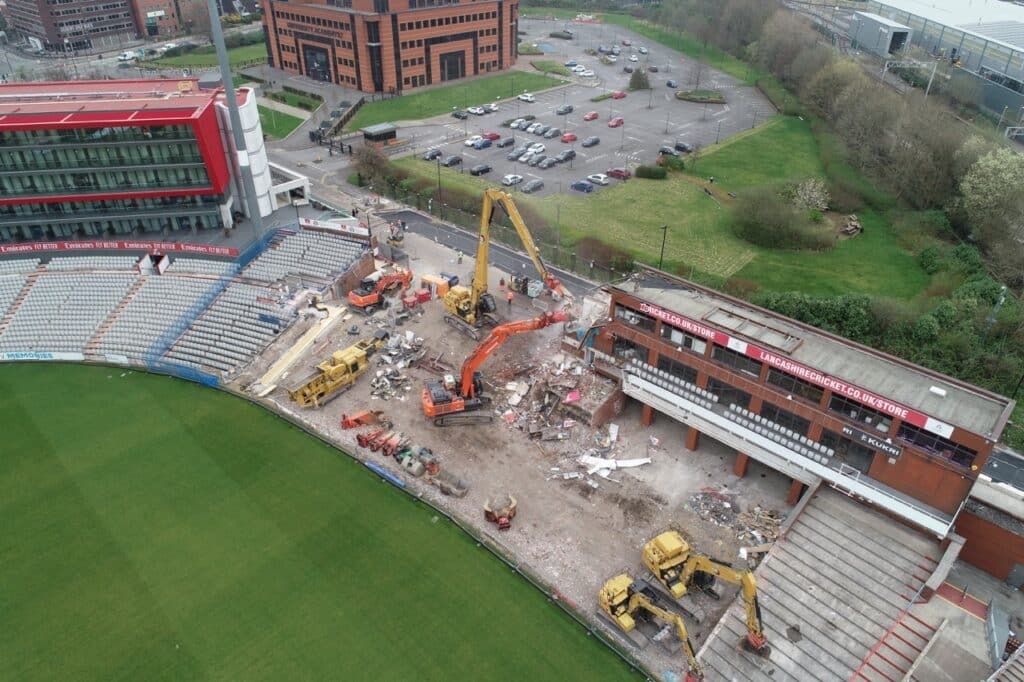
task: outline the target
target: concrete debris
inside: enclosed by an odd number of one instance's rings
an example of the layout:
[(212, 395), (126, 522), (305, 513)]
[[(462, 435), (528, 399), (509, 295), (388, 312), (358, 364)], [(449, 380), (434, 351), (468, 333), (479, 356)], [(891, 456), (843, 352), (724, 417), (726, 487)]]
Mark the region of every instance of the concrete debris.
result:
[(736, 538), (742, 542), (760, 545), (773, 542), (778, 538), (780, 525), (783, 519), (779, 512), (756, 506), (746, 511), (740, 511), (733, 494), (708, 488), (690, 497), (687, 504), (688, 508), (702, 518), (722, 527), (731, 528), (736, 534)]
[(602, 470), (606, 470), (611, 471), (623, 468), (630, 468), (650, 464), (652, 460), (649, 458), (642, 458), (626, 460), (605, 459), (588, 455), (582, 455), (577, 458), (577, 463), (587, 468), (588, 474), (592, 474)]

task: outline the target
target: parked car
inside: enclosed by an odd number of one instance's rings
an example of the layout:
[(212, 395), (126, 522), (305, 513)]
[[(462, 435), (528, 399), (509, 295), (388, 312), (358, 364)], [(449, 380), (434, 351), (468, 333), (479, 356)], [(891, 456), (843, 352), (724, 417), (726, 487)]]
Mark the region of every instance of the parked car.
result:
[(569, 132), (571, 133), (566, 133), (561, 136), (560, 141), (563, 143), (569, 143), (577, 141), (578, 138), (576, 134)]
[(428, 151), (424, 154), (422, 158), (428, 161), (432, 161), (442, 156), (442, 151), (436, 148)]
[(617, 57), (614, 55), (609, 55), (605, 57), (605, 59), (609, 64), (613, 64), (617, 62)]
[(491, 102), (493, 103), (485, 104), (483, 108), (489, 113), (497, 112), (499, 110), (499, 106), (497, 102)]
[(535, 154), (527, 164), (531, 167), (536, 167), (547, 158), (544, 154)]
[(553, 139), (557, 137), (561, 136), (562, 132), (560, 128), (552, 127), (545, 132), (543, 136), (546, 139)]
[(461, 156), (453, 155), (449, 155), (442, 160), (442, 165), (448, 167), (453, 167), (461, 164), (462, 160)]
[(621, 116), (617, 116), (613, 118), (608, 122), (608, 127), (615, 128), (619, 127), (624, 125), (624, 118)]
[(608, 177), (604, 174), (598, 173), (596, 174), (592, 174), (587, 176), (587, 181), (599, 185), (608, 185), (609, 181)]
[(550, 130), (551, 127), (547, 125), (542, 125), (534, 130), (534, 134), (539, 136), (543, 136), (546, 132)]
[(634, 71), (634, 67), (628, 64), (623, 67), (623, 72), (625, 73), (632, 74)]
[(555, 158), (560, 162), (565, 162), (576, 157), (576, 152), (572, 149), (563, 149)]
[(627, 96), (626, 92), (622, 91), (613, 91), (611, 95), (611, 98), (616, 100), (625, 98)]
[(598, 111), (592, 111), (587, 113), (583, 117), (583, 121), (589, 121), (596, 120), (599, 116)]
[(632, 62), (638, 62), (638, 58), (637, 55), (633, 54), (629, 56), (629, 61)]
[(454, 110), (451, 115), (455, 118), (460, 120), (464, 120), (468, 118), (468, 114), (464, 111), (460, 110)]
[(623, 46), (631, 46), (632, 44), (630, 39), (625, 39), (625, 38), (621, 41)]
[(542, 162), (538, 164), (538, 168), (543, 169), (548, 169), (558, 164), (559, 160), (554, 157), (546, 157)]
[(532, 103), (536, 101), (535, 96), (529, 93), (524, 93), (518, 96), (518, 100), (529, 103)]
[(479, 116), (483, 116), (488, 112), (483, 108), (478, 106), (474, 106), (467, 109), (467, 111), (471, 114)]
[(527, 133), (532, 134), (539, 128), (544, 124), (537, 122), (532, 123), (525, 129)]
[(611, 52), (611, 48), (608, 47), (603, 45), (599, 45), (597, 49), (598, 53), (603, 54), (607, 54)]
[(530, 181), (523, 185), (522, 190), (525, 193), (530, 193), (538, 191), (543, 188), (544, 184), (542, 180), (538, 179), (535, 179)]
[(515, 141), (515, 138), (510, 136), (500, 140), (496, 143), (496, 147), (500, 148), (504, 148), (513, 145)]
[(649, 72), (654, 73), (660, 72), (659, 71), (659, 67), (656, 65), (651, 64), (647, 67)]
[(525, 122), (525, 119), (521, 118), (518, 118), (510, 122), (509, 127), (513, 129), (518, 129), (521, 123)]
[(498, 132), (489, 131), (482, 134), (481, 136), (485, 139), (493, 141), (498, 140), (502, 137)]
[(542, 143), (534, 143), (529, 147), (528, 151), (532, 153), (542, 153), (546, 151), (546, 146)]
[(503, 186), (513, 186), (522, 182), (523, 180), (523, 176), (516, 174), (510, 174), (503, 176), (501, 181)]
[(474, 146), (479, 141), (483, 140), (483, 137), (479, 135), (475, 135), (465, 140), (464, 145), (468, 147)]
[(573, 67), (572, 68), (572, 72), (577, 73), (577, 74), (587, 70), (587, 67), (583, 65), (579, 64), (578, 64)]
[(591, 78), (595, 76), (595, 72), (591, 70), (587, 69), (579, 73), (579, 76), (582, 77), (587, 78)]
[(574, 60), (569, 60), (563, 63), (563, 66), (571, 68), (576, 66), (579, 64)]
[(680, 141), (676, 141), (674, 145), (675, 150), (685, 153), (693, 153), (694, 149), (693, 145), (685, 142)]
[(573, 183), (570, 185), (570, 189), (581, 192), (585, 193), (589, 193), (593, 192), (594, 188), (593, 184), (585, 180), (581, 180)]
[(632, 175), (628, 169), (622, 168), (611, 168), (606, 171), (607, 176), (623, 180), (629, 179)]
[(644, 55), (648, 54), (648, 50), (645, 46), (640, 46), (637, 48), (640, 53)]
[(617, 46), (612, 46), (611, 51), (612, 54), (617, 56), (621, 54), (621, 49)]
[(570, 113), (574, 111), (574, 106), (571, 104), (563, 104), (556, 109), (555, 113), (558, 115), (565, 115)]
[(475, 143), (474, 142), (473, 149), (479, 150), (491, 147), (493, 143), (490, 139), (483, 138)]
[(487, 164), (479, 164), (474, 166), (470, 170), (470, 174), (474, 176), (482, 175), (492, 171), (493, 170), (491, 166)]
[(666, 83), (667, 87), (672, 88), (676, 88), (678, 87), (678, 83), (677, 81), (673, 79), (669, 79)]
[(517, 150), (513, 150), (506, 155), (506, 159), (513, 162), (517, 161), (524, 152), (521, 153)]
[(658, 155), (676, 156), (677, 158), (681, 154), (673, 148), (668, 146), (661, 146), (658, 150)]
[(600, 140), (598, 136), (591, 136), (586, 138), (582, 141), (581, 146), (586, 148), (595, 146), (599, 144)]

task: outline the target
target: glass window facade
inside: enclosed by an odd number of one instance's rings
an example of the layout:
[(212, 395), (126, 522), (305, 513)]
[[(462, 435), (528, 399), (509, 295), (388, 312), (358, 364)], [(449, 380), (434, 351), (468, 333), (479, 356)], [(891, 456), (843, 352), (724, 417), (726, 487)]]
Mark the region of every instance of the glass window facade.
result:
[(677, 361), (665, 355), (659, 355), (658, 362), (658, 368), (691, 383), (696, 383), (698, 375), (697, 370), (683, 363)]
[(638, 312), (620, 305), (615, 305), (615, 317), (633, 326), (649, 331), (654, 331), (656, 322), (654, 318), (643, 313)]
[(864, 445), (857, 443), (842, 435), (829, 430), (823, 430), (820, 442), (824, 445), (834, 450), (838, 459), (844, 463), (866, 474), (874, 457), (874, 451)]
[(129, 142), (172, 141), (181, 141), (196, 140), (192, 126), (181, 124), (174, 125), (110, 127), (4, 131), (0, 132), (0, 147), (22, 147), (36, 145), (77, 145), (85, 143), (119, 144)]
[(822, 388), (774, 368), (769, 368), (768, 383), (797, 398), (812, 404), (816, 406), (820, 404), (824, 392)]
[(771, 403), (765, 402), (762, 406), (760, 413), (762, 417), (802, 435), (807, 435), (810, 425), (810, 421), (794, 414)]
[(900, 426), (896, 437), (908, 444), (924, 450), (931, 454), (942, 458), (964, 467), (969, 467), (977, 455), (976, 451), (908, 423), (904, 422)]
[(851, 420), (867, 424), (880, 433), (887, 433), (891, 426), (892, 418), (879, 411), (865, 406), (855, 401), (834, 394), (831, 398), (828, 409)]
[(760, 374), (762, 363), (737, 352), (719, 345), (714, 344), (712, 355), (713, 359), (729, 367), (753, 376), (759, 376)]
[(713, 394), (719, 397), (719, 402), (723, 405), (736, 404), (744, 409), (749, 409), (751, 399), (751, 395), (739, 389), (710, 377), (707, 386), (707, 390)]
[(634, 358), (646, 362), (649, 356), (649, 350), (645, 347), (635, 343), (630, 340), (616, 336), (613, 343), (612, 354), (614, 357), (625, 360)]
[(174, 141), (158, 144), (153, 142), (137, 143), (128, 143), (112, 146), (103, 143), (97, 144), (46, 146), (27, 146), (16, 148), (0, 147), (0, 172), (28, 172), (52, 170), (68, 171), (104, 168), (178, 164), (203, 164), (204, 160), (195, 141)]
[(663, 323), (661, 330), (661, 336), (676, 346), (681, 348), (703, 356), (705, 352), (707, 344), (705, 340)]
[(70, 194), (74, 195), (164, 189), (197, 189), (212, 186), (204, 165), (199, 164), (190, 166), (165, 166), (123, 170), (88, 170), (76, 172), (51, 172), (35, 174), (14, 174), (0, 173), (0, 195), (10, 197), (32, 197)]

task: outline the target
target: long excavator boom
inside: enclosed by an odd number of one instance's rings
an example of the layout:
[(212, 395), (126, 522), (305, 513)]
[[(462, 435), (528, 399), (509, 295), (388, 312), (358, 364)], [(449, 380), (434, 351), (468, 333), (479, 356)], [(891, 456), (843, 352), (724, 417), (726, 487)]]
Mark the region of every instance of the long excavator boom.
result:
[(767, 656), (770, 652), (763, 626), (760, 606), (758, 601), (756, 579), (751, 571), (738, 571), (727, 564), (699, 554), (691, 554), (686, 562), (680, 578), (683, 583), (687, 584), (696, 571), (700, 571), (734, 584), (740, 585), (745, 611), (747, 630), (746, 646), (759, 655)]
[(640, 592), (636, 592), (631, 596), (636, 608), (641, 608), (667, 623), (672, 624), (675, 628), (677, 637), (682, 644), (687, 659), (689, 670), (687, 676), (687, 682), (696, 682), (704, 679), (703, 669), (696, 658), (696, 653), (690, 640), (683, 618), (677, 614), (661, 609)]
[[(541, 278), (546, 286), (560, 298), (572, 299), (572, 295), (547, 268), (529, 230), (510, 195), (502, 190), (491, 188), (485, 190), (483, 208), (481, 214), (481, 243), (478, 249), (477, 268), (474, 283), (474, 297), (478, 296), (476, 290), (477, 282), (483, 277), (483, 291), (486, 292), (486, 258), (488, 254), (489, 230), (496, 202), (503, 207)], [(484, 269), (481, 273), (481, 252), (484, 257)]]
[(461, 381), (460, 385), (462, 396), (466, 398), (474, 398), (476, 393), (473, 379), (476, 372), (489, 355), (500, 346), (511, 336), (544, 328), (553, 324), (569, 321), (571, 317), (564, 311), (547, 312), (535, 318), (506, 323), (495, 327), (485, 339), (474, 350), (463, 363), (460, 375)]

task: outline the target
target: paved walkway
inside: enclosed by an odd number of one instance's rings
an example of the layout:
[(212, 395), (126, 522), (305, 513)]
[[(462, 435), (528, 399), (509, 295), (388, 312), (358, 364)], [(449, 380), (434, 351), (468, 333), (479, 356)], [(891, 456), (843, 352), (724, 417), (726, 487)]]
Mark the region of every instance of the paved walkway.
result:
[(277, 101), (267, 97), (259, 96), (257, 100), (258, 105), (266, 107), (282, 113), (291, 115), (301, 119), (305, 120), (311, 116), (311, 112), (288, 104)]

